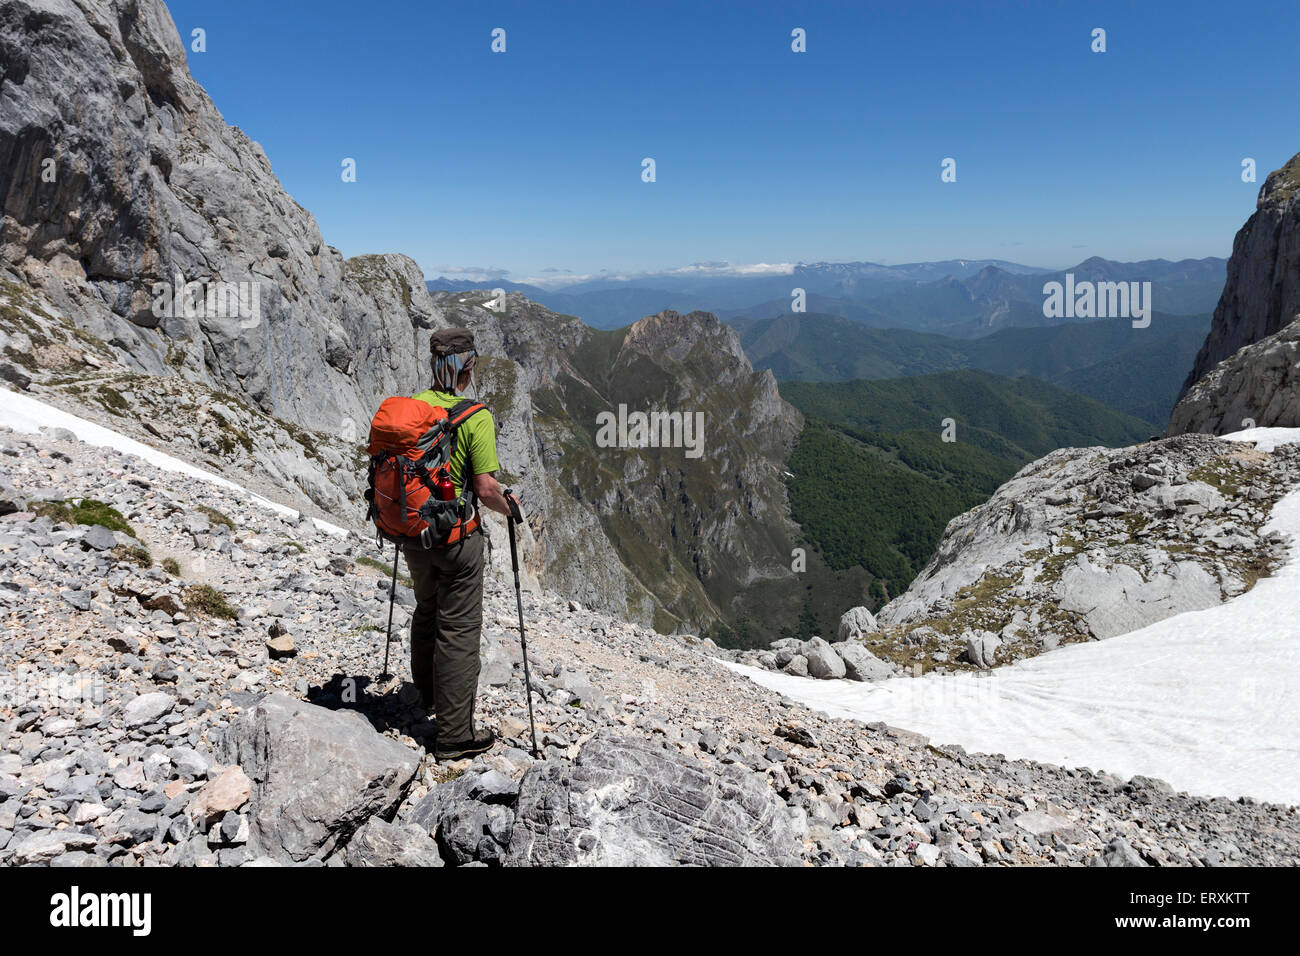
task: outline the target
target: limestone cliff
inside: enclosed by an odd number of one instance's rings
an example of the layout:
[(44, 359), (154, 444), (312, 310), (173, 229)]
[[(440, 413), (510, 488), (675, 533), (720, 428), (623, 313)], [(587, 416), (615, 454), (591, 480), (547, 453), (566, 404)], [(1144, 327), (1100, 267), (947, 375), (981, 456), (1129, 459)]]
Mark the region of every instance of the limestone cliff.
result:
[(1183, 387), (1184, 395), (1217, 365), (1243, 348), (1280, 331), (1300, 314), (1300, 205), (1296, 198), (1300, 190), (1300, 153), (1268, 176), (1259, 192), (1256, 210), (1236, 235), (1227, 269), (1227, 281), (1214, 315), (1210, 332)]

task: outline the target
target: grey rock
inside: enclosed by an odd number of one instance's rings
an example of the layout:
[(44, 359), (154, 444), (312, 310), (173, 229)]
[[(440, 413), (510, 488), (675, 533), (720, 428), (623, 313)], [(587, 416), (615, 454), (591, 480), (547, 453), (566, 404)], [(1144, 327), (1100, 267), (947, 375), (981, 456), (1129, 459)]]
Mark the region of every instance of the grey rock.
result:
[(994, 666), (1000, 641), (999, 636), (990, 631), (969, 631), (964, 635), (966, 660), (978, 667), (985, 668)]
[(464, 865), (481, 858), (484, 837), (489, 836), (490, 813), (487, 805), (474, 802), (466, 802), (450, 807), (444, 815), (437, 832), (437, 842), (444, 855), (458, 865)]
[(391, 812), (405, 793), (420, 762), (416, 754), (396, 741), (378, 734), (358, 713), (333, 711), (276, 693), (265, 698), (231, 724), (220, 741), (218, 757), (225, 763), (239, 764), (253, 783), (249, 808), (252, 849), (285, 862), (301, 862), (313, 856), (326, 856), (347, 839), (371, 816)]
[(468, 787), (468, 795), (469, 799), (491, 804), (513, 804), (519, 793), (519, 783), (497, 770), (489, 770), (483, 774), (475, 776)]
[[(1286, 165), (1270, 174), (1259, 191), (1256, 210), (1234, 238), (1233, 251), (1227, 267), (1227, 279), (1208, 334), (1184, 386), (1185, 395), (1171, 420), (1169, 435), (1203, 428), (1191, 426), (1205, 423), (1181, 408), (1190, 396), (1189, 389), (1245, 347), (1265, 339), (1292, 323), (1300, 309), (1300, 210), (1293, 199), (1300, 179), (1300, 154), (1295, 155)], [(1261, 426), (1284, 423), (1260, 417), (1256, 419)], [(1231, 430), (1241, 428), (1239, 421)]]
[(1101, 866), (1112, 867), (1145, 867), (1149, 866), (1125, 839), (1118, 836), (1111, 839), (1094, 863)]
[(85, 590), (71, 590), (62, 592), (62, 599), (79, 611), (87, 611), (90, 609), (92, 600), (90, 592)]
[(27, 837), (16, 845), (12, 851), (16, 863), (32, 863), (47, 862), (71, 849), (82, 849), (94, 847), (97, 841), (96, 836), (73, 830), (59, 830), (50, 829), (40, 831)]
[(1179, 613), (1216, 606), (1222, 600), (1219, 581), (1195, 561), (1170, 561), (1158, 571), (1148, 571), (1146, 578), (1133, 567), (1118, 563), (1108, 568), (1094, 567), (1085, 555), (1079, 555), (1061, 574), (1058, 590), (1060, 608), (1081, 614), (1095, 638), (1104, 639), (1136, 630)]
[(373, 816), (355, 833), (343, 853), (348, 865), (362, 867), (442, 867), (444, 863), (434, 839), (417, 824), (394, 824)]
[(101, 525), (93, 525), (88, 527), (82, 537), (82, 541), (88, 548), (98, 551), (109, 551), (117, 546), (117, 538), (111, 530)]
[(860, 639), (863, 634), (875, 630), (877, 626), (876, 618), (866, 606), (857, 606), (842, 614), (838, 628), (838, 638), (840, 642), (856, 640)]
[[(32, 380), (29, 375), (10, 363), (0, 361), (0, 379), (15, 385), (21, 390), (28, 390)], [(0, 510), (0, 514), (11, 513)], [(20, 507), (12, 510), (22, 510)], [(4, 504), (1, 499), (0, 504)]]
[(551, 760), (534, 765), (523, 778), (507, 862), (513, 864), (558, 865), (663, 865), (679, 863), (702, 865), (794, 865), (797, 861), (791, 817), (762, 777), (732, 764), (717, 771), (691, 758), (634, 738), (619, 738), (602, 731), (585, 744), (572, 764)]
[(482, 640), (480, 654), (480, 683), (495, 687), (504, 687), (508, 684), (513, 673), (511, 656), (501, 647), (500, 643), (485, 636)]
[(813, 637), (802, 646), (802, 654), (807, 660), (809, 676), (819, 679), (837, 679), (845, 677), (846, 673), (845, 663), (829, 643), (818, 637)]
[(832, 645), (845, 665), (845, 675), (848, 679), (858, 681), (873, 681), (882, 680), (892, 676), (895, 670), (893, 665), (876, 657), (870, 650), (855, 641), (847, 641)]
[(152, 723), (171, 711), (175, 704), (175, 698), (169, 694), (161, 691), (141, 695), (135, 698), (124, 707), (122, 714), (125, 725), (130, 728), (137, 727)]
[(123, 811), (119, 819), (109, 829), (116, 833), (122, 834), (128, 839), (130, 843), (137, 844), (148, 841), (154, 837), (161, 821), (157, 815), (145, 813), (137, 809), (132, 808)]
[[(1249, 343), (1211, 368), (1187, 390), (1173, 411), (1166, 433), (1172, 435), (1194, 432), (1225, 434), (1241, 430), (1251, 420), (1258, 427), (1295, 427), (1300, 424), (1300, 321), (1289, 321), (1274, 333)], [(1241, 317), (1251, 324), (1257, 317)], [(1246, 337), (1256, 333), (1244, 332)]]

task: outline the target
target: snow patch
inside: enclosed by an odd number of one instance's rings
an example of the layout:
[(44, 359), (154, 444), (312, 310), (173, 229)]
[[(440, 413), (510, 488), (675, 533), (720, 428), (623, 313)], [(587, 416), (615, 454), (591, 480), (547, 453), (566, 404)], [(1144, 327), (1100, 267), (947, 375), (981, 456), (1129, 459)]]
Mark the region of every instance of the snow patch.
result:
[(1268, 453), (1273, 452), (1278, 446), (1289, 443), (1300, 442), (1300, 428), (1277, 428), (1269, 427), (1248, 429), (1221, 436), (1226, 440), (1245, 442), (1255, 442), (1257, 450)]
[[(759, 684), (834, 717), (884, 722), (979, 752), (1109, 772), (1124, 777), (1140, 774), (1165, 779), (1177, 789), (1204, 796), (1250, 797), (1273, 802), (1300, 804), (1300, 632), (1300, 490), (1278, 501), (1266, 527), (1291, 537), (1291, 554), (1275, 576), (1261, 579), (1251, 591), (1227, 603), (1175, 616), (1110, 640), (1068, 646), (987, 673), (900, 678), (869, 684), (840, 680), (811, 680), (737, 664), (726, 665)], [(1262, 451), (1300, 439), (1300, 429), (1252, 429), (1227, 438), (1255, 442)]]
[[(250, 492), (238, 484), (153, 448), (113, 430), (71, 414), (31, 397), (0, 388), (0, 424), (21, 433), (38, 433), (42, 427), (63, 428), (73, 432), (79, 440), (91, 445), (111, 448), (141, 459), (161, 469), (182, 474), (239, 492), (252, 501), (280, 514), (291, 517), (298, 515), (296, 510)], [(313, 517), (315, 527), (330, 534), (347, 535), (346, 529)]]

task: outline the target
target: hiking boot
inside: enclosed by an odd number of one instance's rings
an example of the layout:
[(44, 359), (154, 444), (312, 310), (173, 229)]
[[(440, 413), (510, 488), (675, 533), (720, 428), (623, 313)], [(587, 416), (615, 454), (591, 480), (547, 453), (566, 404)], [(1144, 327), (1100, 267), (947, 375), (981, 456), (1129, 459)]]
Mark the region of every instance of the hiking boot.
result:
[(439, 743), (436, 747), (434, 756), (436, 761), (452, 761), (466, 758), (489, 751), (497, 741), (495, 735), (490, 731), (480, 730), (472, 740), (457, 742)]

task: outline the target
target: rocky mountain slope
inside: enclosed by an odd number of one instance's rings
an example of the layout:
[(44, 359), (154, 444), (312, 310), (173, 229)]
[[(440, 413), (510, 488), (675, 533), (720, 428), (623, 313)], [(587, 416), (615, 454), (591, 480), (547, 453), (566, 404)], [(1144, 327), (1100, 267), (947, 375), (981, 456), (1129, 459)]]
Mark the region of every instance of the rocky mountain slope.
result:
[[(475, 330), (483, 354), (481, 385), (499, 423), (503, 467), (530, 507), (527, 568), (562, 594), (636, 621), (695, 631), (751, 616), (776, 633), (783, 592), (796, 587), (789, 566), (793, 534), (778, 469), (798, 428), (798, 414), (780, 401), (770, 375), (753, 373), (731, 332), (707, 314), (662, 313), (619, 333), (601, 333), (513, 294), (500, 304), (487, 295), (431, 297), (415, 263), (399, 254), (345, 258), (324, 243), (314, 219), (284, 192), (261, 149), (225, 120), (187, 71), (184, 48), (160, 0), (15, 0), (0, 12), (0, 198), (0, 376), (35, 394), (261, 489), (283, 488), (295, 505), (352, 527), (360, 525), (361, 439), (380, 399), (427, 386), (428, 335), (455, 322)], [(705, 454), (686, 460), (681, 449), (596, 448), (596, 415), (624, 403), (633, 409), (705, 413)], [(240, 288), (236, 309), (216, 294), (221, 282)], [(776, 591), (751, 586), (780, 578)]]
[(1166, 431), (1168, 435), (1191, 433), (1223, 434), (1251, 427), (1292, 427), (1300, 425), (1300, 319), (1285, 326), (1277, 332), (1246, 346), (1217, 365), (1186, 392), (1173, 411)]
[[(710, 644), (667, 637), (534, 590), (525, 595), (542, 760), (530, 757), (512, 593), (493, 583), (487, 593), (480, 717), (505, 739), (473, 763), (434, 765), (426, 750), (432, 726), (404, 700), (402, 680), (379, 681), (387, 581), (365, 562), (367, 543), (261, 507), (236, 490), (201, 483), (56, 430), (24, 435), (0, 431), (0, 578), (1, 664), (7, 691), (0, 706), (0, 864), (101, 865), (495, 865), (623, 863), (924, 865), (1297, 863), (1300, 817), (1290, 808), (1176, 794), (1160, 782), (974, 755), (891, 727), (828, 719), (747, 682), (716, 662)], [(397, 624), (404, 625), (412, 597), (402, 589)], [(399, 642), (392, 669), (405, 673)]]
[[(1121, 449), (1063, 448), (1027, 466), (983, 504), (951, 520), (931, 560), (905, 592), (872, 616), (860, 607), (836, 636), (850, 643), (815, 649), (820, 655), (833, 650), (851, 666), (847, 653), (874, 657), (858, 667), (866, 679), (880, 679), (903, 668), (912, 673), (982, 669), (1014, 662), (1070, 643), (1111, 638), (1185, 611), (1206, 608), (1244, 593), (1278, 564), (1285, 544), (1278, 535), (1262, 532), (1275, 502), (1300, 483), (1300, 445), (1288, 444), (1266, 453), (1244, 444), (1200, 435), (1186, 435)], [(767, 652), (739, 654), (732, 659), (811, 676), (844, 676), (843, 668), (813, 666), (813, 648), (778, 646)]]

